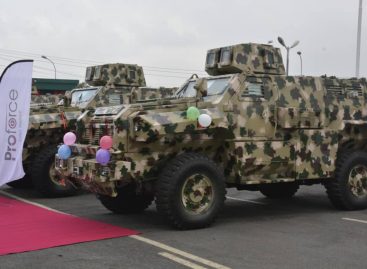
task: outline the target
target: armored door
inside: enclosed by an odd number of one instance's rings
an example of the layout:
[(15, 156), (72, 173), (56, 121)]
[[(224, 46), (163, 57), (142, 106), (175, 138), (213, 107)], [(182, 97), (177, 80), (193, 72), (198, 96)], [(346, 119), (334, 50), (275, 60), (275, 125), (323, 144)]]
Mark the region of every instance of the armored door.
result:
[(274, 123), (274, 116), (275, 104), (277, 93), (277, 89), (273, 85), (271, 77), (264, 77), (266, 76), (258, 77), (252, 76), (246, 78), (245, 82), (239, 93), (238, 99), (239, 99), (240, 118), (238, 119), (239, 135), (242, 139), (267, 140), (272, 140), (274, 136), (276, 127)]
[(278, 87), (271, 76), (252, 76), (246, 78), (238, 94), (238, 110), (235, 114), (237, 118), (235, 122), (237, 123), (235, 135), (235, 141), (234, 145), (237, 156), (240, 160), (236, 168), (237, 172), (237, 180), (243, 183), (251, 184), (293, 180), (292, 176), (294, 172), (294, 162), (290, 145), (285, 139), (283, 135), (277, 131), (277, 121), (276, 114), (278, 97), (279, 99)]

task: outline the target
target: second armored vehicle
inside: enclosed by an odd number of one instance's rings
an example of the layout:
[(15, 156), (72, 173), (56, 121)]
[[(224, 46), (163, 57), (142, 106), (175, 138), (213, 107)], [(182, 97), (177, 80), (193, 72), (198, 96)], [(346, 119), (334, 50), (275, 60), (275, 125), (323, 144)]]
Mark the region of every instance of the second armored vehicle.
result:
[(86, 117), (88, 112), (93, 112), (97, 107), (118, 105), (151, 98), (155, 99), (168, 95), (172, 95), (176, 89), (160, 88), (159, 89), (147, 88), (142, 67), (135, 65), (117, 63), (119, 64), (110, 64), (88, 67), (86, 73), (86, 81), (90, 87), (73, 90), (69, 95), (63, 96), (32, 96), (32, 101), (30, 113), (29, 126), (23, 150), (23, 164), (27, 175), (22, 179), (9, 183), (14, 187), (30, 187), (33, 185), (43, 196), (53, 197), (71, 195), (75, 193), (77, 189), (75, 185), (56, 177), (54, 166), (54, 156), (57, 150), (57, 144), (61, 143), (64, 133), (68, 131), (75, 131), (77, 118), (82, 114)]

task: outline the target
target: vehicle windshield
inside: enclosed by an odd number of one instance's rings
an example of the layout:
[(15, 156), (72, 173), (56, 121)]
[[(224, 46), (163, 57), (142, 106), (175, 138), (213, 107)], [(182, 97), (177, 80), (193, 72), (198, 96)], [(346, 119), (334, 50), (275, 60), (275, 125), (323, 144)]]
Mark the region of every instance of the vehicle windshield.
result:
[[(219, 95), (223, 93), (226, 88), (227, 88), (230, 77), (222, 77), (220, 78), (208, 78), (207, 81), (207, 96)], [(196, 95), (196, 91), (194, 87), (196, 83), (196, 81), (190, 81), (187, 85), (182, 91), (178, 92), (178, 96), (181, 97), (195, 97)]]
[(77, 106), (81, 106), (86, 105), (86, 103), (90, 101), (95, 95), (96, 94), (98, 89), (96, 88), (89, 88), (91, 89), (78, 90), (73, 92), (71, 98), (71, 105)]

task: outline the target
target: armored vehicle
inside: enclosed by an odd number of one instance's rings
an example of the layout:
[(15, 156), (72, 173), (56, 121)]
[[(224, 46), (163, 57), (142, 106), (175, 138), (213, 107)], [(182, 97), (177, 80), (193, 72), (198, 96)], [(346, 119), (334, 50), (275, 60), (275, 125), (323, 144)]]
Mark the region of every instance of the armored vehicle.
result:
[(147, 88), (142, 67), (136, 65), (120, 64), (107, 64), (103, 65), (88, 67), (86, 73), (86, 82), (91, 86), (86, 88), (76, 89), (66, 96), (44, 95), (32, 95), (32, 101), (30, 113), (29, 126), (23, 150), (23, 162), (26, 172), (26, 176), (22, 179), (9, 183), (14, 187), (29, 187), (33, 185), (42, 195), (51, 197), (71, 195), (76, 192), (77, 186), (63, 180), (59, 180), (55, 177), (54, 162), (54, 156), (56, 152), (56, 145), (61, 143), (64, 133), (68, 131), (72, 131), (76, 129), (75, 123), (77, 119), (83, 112), (86, 118), (88, 112), (93, 110), (97, 107), (118, 105), (125, 103), (134, 102), (141, 99), (154, 98), (159, 98), (168, 94), (173, 94), (176, 89), (171, 89), (161, 88), (159, 89)]
[[(150, 103), (124, 105), (108, 113), (95, 113), (88, 123), (81, 117), (78, 123), (78, 144), (72, 146), (73, 155), (65, 161), (56, 156), (56, 171), (72, 182), (78, 182), (97, 194), (100, 201), (108, 209), (117, 213), (128, 213), (142, 211), (155, 199), (157, 209), (177, 228), (184, 229), (205, 227), (212, 223), (225, 201), (226, 187), (235, 187), (240, 190), (256, 190), (270, 198), (288, 198), (294, 195), (301, 185), (324, 183), (331, 202), (337, 208), (347, 210), (367, 208), (367, 111), (365, 101), (367, 94), (366, 79), (341, 79), (334, 77), (286, 76), (280, 50), (270, 45), (248, 43), (208, 50), (206, 61), (206, 71), (212, 77), (191, 79), (178, 91), (176, 99), (164, 99)], [(111, 136), (114, 144), (108, 150), (111, 156), (108, 161), (98, 158), (100, 136)]]

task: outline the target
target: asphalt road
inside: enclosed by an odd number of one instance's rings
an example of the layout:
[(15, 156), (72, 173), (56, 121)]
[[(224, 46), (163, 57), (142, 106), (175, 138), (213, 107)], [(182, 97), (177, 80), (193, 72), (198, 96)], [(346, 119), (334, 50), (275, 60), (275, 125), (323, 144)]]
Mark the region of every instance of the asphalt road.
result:
[(104, 240), (5, 256), (0, 256), (0, 269), (21, 268), (33, 269), (84, 268), (197, 268), (293, 268), (367, 268), (367, 210), (348, 212), (335, 210), (329, 202), (322, 186), (318, 185), (310, 187), (302, 187), (293, 199), (281, 201), (268, 200), (257, 192), (237, 191), (233, 189), (228, 190), (228, 198), (224, 208), (217, 220), (210, 228), (187, 231), (178, 231), (168, 226), (156, 211), (153, 204), (144, 214), (123, 216), (113, 214), (106, 210), (91, 193), (73, 197), (53, 199), (40, 199), (34, 191), (20, 191), (4, 187), (2, 190), (26, 199), (67, 213), (140, 231), (142, 236)]

